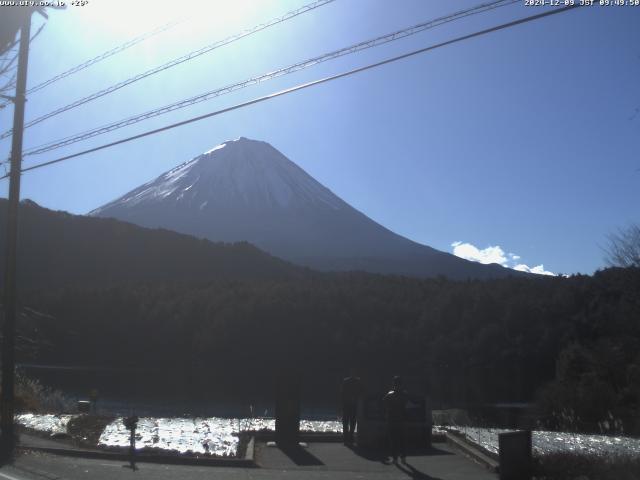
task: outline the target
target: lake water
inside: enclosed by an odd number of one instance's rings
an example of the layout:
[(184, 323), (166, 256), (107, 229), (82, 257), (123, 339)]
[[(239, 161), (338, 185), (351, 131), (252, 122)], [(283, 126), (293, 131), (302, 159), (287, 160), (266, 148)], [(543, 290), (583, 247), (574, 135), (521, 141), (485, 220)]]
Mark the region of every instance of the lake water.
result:
[[(184, 372), (160, 369), (148, 369), (21, 364), (19, 368), (31, 378), (36, 378), (46, 386), (60, 390), (74, 405), (77, 400), (88, 400), (90, 391), (97, 390), (98, 394), (97, 408), (101, 414), (124, 416), (133, 415), (155, 417), (175, 417), (179, 416), (204, 417), (223, 417), (242, 418), (254, 416), (274, 417), (275, 389), (273, 383), (246, 382), (241, 379), (234, 379), (214, 377), (199, 377), (197, 383), (185, 377)], [(339, 385), (320, 388), (321, 394), (302, 392), (302, 413), (304, 418), (315, 419), (336, 418), (339, 393)]]

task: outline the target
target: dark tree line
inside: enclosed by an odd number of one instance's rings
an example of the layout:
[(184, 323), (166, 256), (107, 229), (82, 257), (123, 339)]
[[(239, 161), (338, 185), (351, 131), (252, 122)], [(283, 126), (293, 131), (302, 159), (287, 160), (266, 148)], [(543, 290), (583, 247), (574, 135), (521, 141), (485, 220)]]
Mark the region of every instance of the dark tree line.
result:
[[(614, 416), (631, 426), (638, 411), (640, 319), (640, 268), (611, 268), (592, 275), (555, 278), (532, 276), (483, 281), (450, 281), (444, 278), (424, 280), (359, 273), (317, 273), (274, 258), (247, 244), (218, 244), (163, 230), (147, 229), (109, 219), (90, 218), (50, 211), (24, 201), (20, 213), (20, 285), (23, 291), (20, 339), (22, 361), (125, 369), (142, 385), (178, 383), (167, 390), (186, 389), (196, 397), (213, 388), (248, 397), (270, 396), (275, 373), (295, 366), (301, 373), (308, 398), (323, 402), (333, 399), (339, 381), (351, 365), (356, 366), (372, 393), (384, 390), (393, 374), (404, 374), (409, 389), (430, 394), (435, 406), (460, 406), (491, 402), (530, 401), (537, 398), (548, 425), (565, 428), (604, 429)], [(6, 202), (0, 201), (0, 221), (5, 214)], [(125, 380), (115, 377), (114, 388)]]
[(320, 399), (351, 364), (359, 368), (370, 389), (383, 389), (391, 375), (399, 372), (408, 378), (412, 389), (428, 392), (438, 407), (500, 401), (531, 401), (538, 392), (545, 415), (563, 412), (592, 429), (611, 415), (637, 413), (640, 359), (640, 268), (608, 269), (589, 276), (457, 282), (442, 279), (423, 280), (364, 274), (310, 274), (296, 280), (216, 281), (206, 284), (168, 283), (124, 284), (108, 287), (65, 287), (34, 291), (24, 297), (23, 302), (56, 318), (41, 324), (40, 330), (53, 347), (40, 351), (40, 362), (157, 368), (193, 378), (199, 390), (215, 377), (231, 379), (226, 388), (240, 388), (249, 384), (262, 388), (272, 383), (274, 373), (292, 364), (299, 366), (310, 394)]

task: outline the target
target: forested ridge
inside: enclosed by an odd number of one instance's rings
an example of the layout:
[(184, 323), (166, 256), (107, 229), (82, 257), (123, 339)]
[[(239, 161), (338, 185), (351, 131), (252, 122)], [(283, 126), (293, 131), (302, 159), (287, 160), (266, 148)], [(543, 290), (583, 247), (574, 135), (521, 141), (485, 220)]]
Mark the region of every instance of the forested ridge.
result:
[[(640, 389), (640, 268), (615, 268), (567, 278), (534, 276), (491, 280), (450, 281), (445, 278), (421, 279), (360, 273), (321, 273), (295, 266), (264, 253), (249, 244), (218, 244), (167, 231), (146, 229), (113, 220), (81, 217), (47, 210), (28, 203), (21, 208), (20, 304), (23, 311), (21, 338), (27, 339), (19, 361), (52, 364), (166, 369), (165, 381), (175, 376), (188, 378), (195, 391), (210, 386), (211, 378), (228, 378), (227, 387), (253, 385), (257, 389), (272, 387), (275, 374), (293, 366), (303, 375), (306, 392), (318, 399), (331, 396), (337, 381), (354, 365), (372, 392), (386, 388), (392, 374), (404, 374), (411, 389), (428, 393), (436, 406), (449, 406), (518, 401), (537, 401), (550, 426), (593, 429), (612, 418), (626, 418), (627, 429), (637, 429)], [(0, 216), (7, 203), (0, 202)]]
[[(178, 368), (195, 376), (221, 374), (251, 382), (268, 384), (278, 370), (292, 364), (298, 365), (312, 391), (316, 383), (319, 391), (354, 364), (373, 388), (383, 388), (392, 374), (401, 373), (411, 380), (412, 388), (426, 390), (436, 403), (448, 406), (509, 401), (533, 401), (547, 389), (562, 386), (562, 395), (582, 395), (574, 406), (585, 405), (597, 392), (610, 392), (589, 415), (597, 419), (620, 406), (637, 409), (640, 363), (640, 269), (608, 269), (590, 276), (457, 282), (444, 279), (422, 280), (364, 274), (312, 274), (294, 281), (216, 281), (206, 284), (126, 284), (104, 288), (52, 288), (29, 293), (23, 302), (56, 318), (45, 333), (55, 347), (43, 353), (40, 361), (58, 363)], [(557, 396), (554, 392), (544, 403), (550, 414)], [(547, 386), (555, 377), (559, 357), (561, 370), (554, 384)]]
[[(64, 285), (82, 285), (107, 286), (126, 281), (136, 282), (195, 281), (208, 281), (219, 278), (230, 279), (275, 279), (298, 278), (305, 270), (261, 251), (249, 243), (217, 243), (162, 229), (148, 229), (117, 220), (88, 217), (43, 208), (30, 201), (22, 201), (19, 213), (18, 282), (22, 290)], [(7, 201), (0, 198), (0, 225), (6, 225)], [(4, 251), (5, 236), (0, 234), (0, 251)], [(3, 275), (4, 262), (0, 262), (0, 275)]]

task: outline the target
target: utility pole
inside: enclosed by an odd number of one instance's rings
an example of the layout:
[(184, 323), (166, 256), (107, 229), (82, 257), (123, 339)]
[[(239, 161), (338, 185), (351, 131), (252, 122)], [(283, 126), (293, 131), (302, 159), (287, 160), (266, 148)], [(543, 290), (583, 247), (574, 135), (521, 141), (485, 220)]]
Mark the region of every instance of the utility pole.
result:
[(27, 69), (30, 38), (31, 10), (24, 15), (20, 29), (20, 39), (16, 88), (14, 102), (14, 111), (8, 210), (7, 221), (7, 236), (5, 258), (5, 276), (3, 297), (4, 309), (4, 317), (2, 347), (2, 380), (1, 417), (0, 421), (2, 454), (11, 455), (15, 445), (14, 414), (15, 354), (15, 332), (17, 309), (16, 260), (17, 254), (18, 212), (19, 206), (24, 117)]

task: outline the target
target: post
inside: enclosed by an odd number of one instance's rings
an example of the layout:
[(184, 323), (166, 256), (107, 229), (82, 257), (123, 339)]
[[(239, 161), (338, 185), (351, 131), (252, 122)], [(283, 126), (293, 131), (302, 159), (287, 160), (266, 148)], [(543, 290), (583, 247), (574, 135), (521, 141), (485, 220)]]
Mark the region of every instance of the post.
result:
[(279, 372), (276, 387), (275, 426), (277, 443), (281, 445), (298, 445), (300, 414), (300, 374), (292, 368), (284, 372)]
[(530, 480), (532, 476), (532, 431), (517, 431), (498, 434), (499, 442), (499, 462), (500, 480)]
[(20, 30), (20, 39), (13, 125), (8, 211), (7, 216), (7, 237), (5, 257), (5, 276), (3, 301), (5, 314), (3, 328), (2, 355), (2, 390), (0, 427), (2, 431), (1, 441), (3, 453), (12, 454), (15, 442), (14, 417), (15, 333), (17, 306), (16, 264), (17, 248), (18, 213), (20, 194), (20, 183), (26, 85), (31, 16), (30, 10), (23, 20)]
[(133, 415), (124, 419), (125, 426), (130, 432), (130, 440), (129, 455), (130, 467), (132, 470), (136, 470), (136, 430), (139, 419), (138, 415)]

